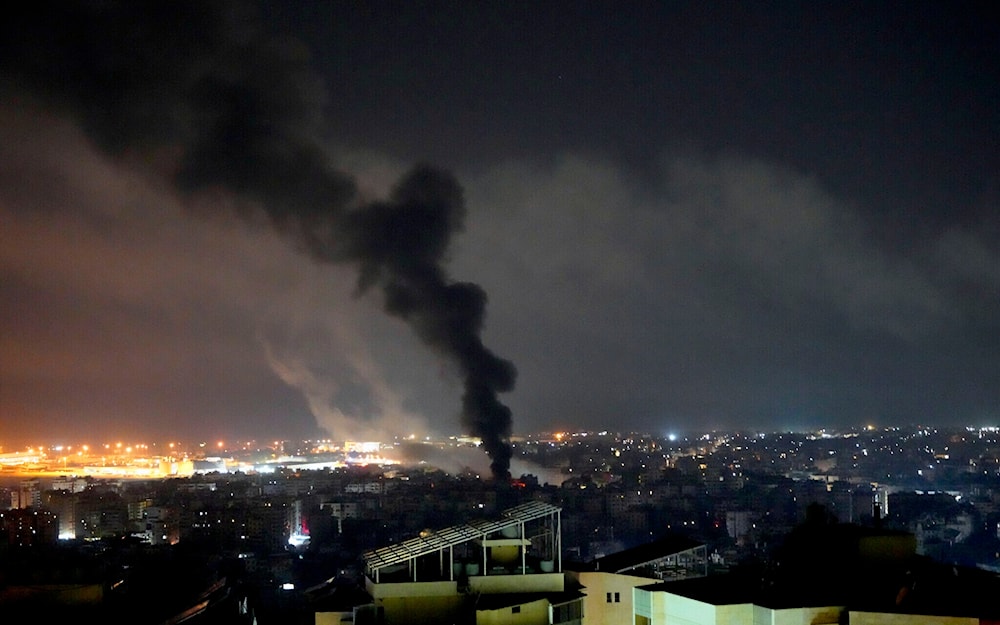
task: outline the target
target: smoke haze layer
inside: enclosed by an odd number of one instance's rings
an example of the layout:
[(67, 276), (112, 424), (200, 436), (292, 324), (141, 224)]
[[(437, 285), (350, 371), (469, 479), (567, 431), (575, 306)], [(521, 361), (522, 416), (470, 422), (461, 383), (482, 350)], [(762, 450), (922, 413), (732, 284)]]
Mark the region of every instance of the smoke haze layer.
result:
[(465, 212), (462, 188), (449, 172), (419, 164), (400, 179), (387, 199), (371, 202), (360, 199), (353, 177), (336, 169), (324, 146), (324, 106), (330, 94), (309, 66), (308, 54), (300, 43), (266, 35), (253, 10), (239, 2), (78, 2), (40, 3), (16, 8), (0, 28), (0, 86), (9, 106), (30, 101), (74, 120), (103, 151), (161, 174), (199, 210), (233, 209), (250, 221), (265, 220), (304, 253), (320, 263), (350, 263), (359, 269), (358, 294), (380, 289), (386, 313), (405, 320), (427, 346), (456, 365), (463, 382), (462, 421), (471, 434), (481, 437), (496, 479), (509, 477), (511, 413), (497, 396), (514, 388), (515, 367), (486, 348), (480, 338), (487, 297), (478, 285), (451, 280), (444, 266), (452, 234), (462, 230)]

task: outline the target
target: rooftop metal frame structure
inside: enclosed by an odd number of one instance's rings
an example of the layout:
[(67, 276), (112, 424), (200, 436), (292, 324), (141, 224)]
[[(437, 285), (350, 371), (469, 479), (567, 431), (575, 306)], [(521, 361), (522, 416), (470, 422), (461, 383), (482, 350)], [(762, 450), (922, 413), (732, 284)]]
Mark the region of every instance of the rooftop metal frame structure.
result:
[[(555, 553), (561, 572), (561, 508), (544, 502), (532, 501), (502, 511), (499, 519), (490, 521), (482, 520), (430, 532), (397, 544), (363, 552), (366, 571), (375, 582), (379, 583), (380, 573), (383, 569), (409, 562), (415, 580), (416, 569), (413, 565), (415, 559), (438, 552), (443, 564), (444, 551), (449, 550), (449, 559), (454, 563), (454, 547), (468, 542), (479, 541), (483, 542), (484, 564), (486, 544), (491, 535), (512, 527), (517, 527), (519, 537), (523, 540), (525, 536), (524, 524), (546, 517), (554, 517)], [(450, 570), (454, 580), (454, 566)], [(522, 571), (524, 557), (522, 549)]]
[(708, 555), (705, 543), (678, 535), (671, 534), (657, 540), (621, 551), (600, 557), (592, 561), (590, 570), (602, 572), (637, 575), (666, 581), (708, 576)]
[[(613, 572), (624, 573), (646, 568), (651, 568), (655, 576), (660, 579), (666, 579), (673, 576), (664, 574), (668, 570), (681, 570), (691, 572), (692, 575), (685, 574), (679, 577), (702, 577), (707, 576), (708, 572), (707, 568), (708, 564), (707, 549), (706, 545), (701, 544), (669, 554), (654, 557), (644, 562), (638, 563), (623, 567)], [(689, 555), (694, 562), (689, 564), (684, 557)]]

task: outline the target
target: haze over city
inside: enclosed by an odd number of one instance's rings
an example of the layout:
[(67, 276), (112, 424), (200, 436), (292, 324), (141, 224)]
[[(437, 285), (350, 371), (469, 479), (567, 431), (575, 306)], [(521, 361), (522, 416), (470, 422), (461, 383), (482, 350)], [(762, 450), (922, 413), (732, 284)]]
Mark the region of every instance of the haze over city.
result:
[(426, 433), (495, 436), (494, 455), (509, 434), (564, 429), (666, 432), (746, 427), (769, 431), (871, 424), (995, 425), (1000, 417), (1000, 212), (1000, 31), (984, 3), (628, 3), (606, 2), (486, 3), (139, 3), (24, 4), (0, 25), (0, 443), (4, 451), (41, 440), (101, 438), (369, 438)]

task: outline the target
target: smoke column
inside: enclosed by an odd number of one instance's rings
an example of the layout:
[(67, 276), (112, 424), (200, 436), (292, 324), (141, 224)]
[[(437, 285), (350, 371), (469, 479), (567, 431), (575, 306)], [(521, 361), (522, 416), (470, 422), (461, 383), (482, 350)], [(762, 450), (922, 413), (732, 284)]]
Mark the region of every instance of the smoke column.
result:
[(465, 212), (462, 189), (450, 173), (421, 164), (404, 176), (384, 201), (361, 202), (352, 178), (334, 168), (322, 145), (323, 107), (329, 93), (308, 65), (308, 56), (300, 43), (266, 35), (251, 7), (240, 3), (190, 1), (142, 2), (93, 1), (24, 3), (10, 11), (0, 27), (0, 96), (5, 106), (43, 106), (55, 113), (72, 117), (108, 155), (142, 161), (167, 176), (179, 192), (191, 196), (232, 195), (240, 199), (237, 211), (250, 220), (261, 216), (318, 263), (353, 263), (359, 268), (358, 293), (380, 288), (387, 313), (405, 320), (426, 345), (457, 365), (463, 379), (462, 420), (471, 433), (482, 438), (495, 479), (509, 477), (511, 413), (497, 395), (513, 389), (516, 373), (512, 364), (491, 352), (480, 340), (487, 295), (475, 284), (450, 281), (443, 264), (452, 234), (462, 230)]

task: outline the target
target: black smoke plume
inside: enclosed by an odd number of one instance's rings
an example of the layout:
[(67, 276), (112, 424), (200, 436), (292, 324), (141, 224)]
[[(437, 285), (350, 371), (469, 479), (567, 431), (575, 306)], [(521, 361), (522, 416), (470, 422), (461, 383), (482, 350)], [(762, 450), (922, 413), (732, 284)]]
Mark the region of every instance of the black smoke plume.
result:
[(358, 292), (381, 288), (386, 312), (405, 320), (425, 344), (457, 365), (464, 382), (463, 424), (482, 439), (496, 479), (509, 477), (511, 412), (496, 396), (514, 388), (514, 365), (492, 353), (480, 340), (487, 296), (476, 284), (451, 282), (443, 265), (452, 235), (462, 229), (465, 210), (461, 187), (450, 173), (419, 165), (403, 177), (385, 201), (361, 202), (352, 177), (335, 169), (323, 146), (323, 106), (330, 94), (310, 66), (304, 46), (266, 33), (252, 5), (212, 1), (141, 2), (94, 0), (24, 3), (8, 11), (0, 28), (0, 90), (5, 106), (40, 105), (72, 118), (107, 154), (145, 161), (167, 173), (180, 192), (193, 195), (222, 191), (240, 198), (244, 217), (262, 216), (317, 262), (356, 264), (359, 270)]

